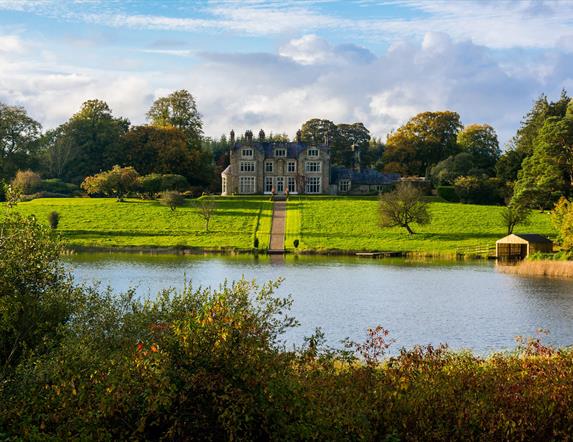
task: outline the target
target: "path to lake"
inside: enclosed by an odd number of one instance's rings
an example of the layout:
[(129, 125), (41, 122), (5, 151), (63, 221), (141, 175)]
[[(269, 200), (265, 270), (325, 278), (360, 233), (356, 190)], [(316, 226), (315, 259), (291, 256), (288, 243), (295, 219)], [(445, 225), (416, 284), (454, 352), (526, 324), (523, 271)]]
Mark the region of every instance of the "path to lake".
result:
[(402, 259), (376, 259), (282, 256), (192, 257), (113, 254), (80, 254), (69, 258), (70, 267), (78, 280), (91, 282), (96, 279), (120, 292), (136, 286), (140, 296), (153, 296), (163, 287), (183, 287), (185, 277), (192, 280), (193, 286), (217, 286), (226, 279), (230, 281), (243, 277), (263, 282), (280, 277), (285, 278), (278, 295), (292, 294), (294, 301), (293, 313), (302, 325), (286, 335), (287, 342), (299, 344), (318, 327), (322, 328), (331, 345), (340, 346), (340, 340), (349, 337), (356, 340), (364, 338), (366, 329), (379, 324), (390, 330), (391, 336), (397, 340), (394, 349), (421, 344), (446, 342), (453, 348), (469, 348), (482, 354), (514, 347), (514, 336), (519, 335), (532, 336), (539, 327), (550, 330), (547, 342), (562, 346), (573, 344), (573, 280), (521, 277), (497, 272), (492, 262), (479, 261), (470, 263), (409, 261)]
[(284, 253), (285, 228), (286, 220), (286, 201), (273, 201), (273, 209), (271, 233), (269, 251), (269, 253)]

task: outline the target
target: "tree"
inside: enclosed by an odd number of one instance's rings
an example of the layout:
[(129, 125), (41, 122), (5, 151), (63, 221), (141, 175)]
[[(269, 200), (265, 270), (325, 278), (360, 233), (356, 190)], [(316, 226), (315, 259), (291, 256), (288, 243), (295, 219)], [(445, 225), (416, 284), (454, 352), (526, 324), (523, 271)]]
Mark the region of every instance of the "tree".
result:
[(211, 198), (203, 196), (197, 200), (197, 206), (198, 212), (201, 217), (205, 222), (205, 231), (209, 233), (209, 222), (216, 212), (216, 205), (215, 201)]
[(16, 174), (15, 178), (11, 182), (13, 190), (15, 189), (22, 194), (30, 194), (37, 190), (40, 185), (42, 181), (40, 177), (37, 173), (30, 170), (23, 171), (19, 170)]
[(518, 204), (537, 207), (541, 209), (546, 208), (561, 195), (568, 196), (571, 192), (571, 185), (573, 177), (573, 120), (565, 118), (549, 117), (545, 121), (535, 140), (534, 152), (524, 160), (522, 168), (518, 175), (518, 179), (515, 185), (513, 200)]
[(327, 144), (331, 146), (338, 142), (339, 135), (337, 126), (331, 120), (319, 119), (315, 118), (307, 121), (301, 126), (301, 137), (303, 142), (310, 145)]
[(71, 136), (66, 136), (65, 130), (68, 126), (62, 125), (57, 128), (52, 130), (48, 130), (39, 140), (40, 158), (42, 169), (46, 176), (61, 178), (66, 176), (68, 168), (72, 165), (78, 154), (78, 151)]
[(201, 140), (203, 133), (202, 128), (203, 124), (193, 95), (186, 90), (179, 90), (170, 94), (166, 97), (156, 99), (147, 113), (147, 117), (151, 124), (158, 127), (167, 128), (171, 127), (181, 130), (184, 134), (190, 148), (201, 149)]
[(164, 205), (169, 207), (171, 211), (175, 211), (177, 207), (183, 206), (185, 201), (184, 196), (180, 192), (174, 191), (166, 191), (161, 193), (160, 200), (160, 204)]
[(133, 167), (120, 167), (116, 165), (111, 170), (87, 177), (80, 186), (89, 194), (102, 194), (108, 196), (112, 196), (116, 198), (118, 202), (122, 201), (128, 192), (135, 191), (137, 186), (139, 175)]
[(514, 229), (517, 225), (523, 224), (527, 224), (530, 214), (530, 210), (525, 207), (517, 205), (512, 205), (510, 204), (502, 209), (502, 211), (500, 215), (500, 219), (503, 226), (507, 228), (507, 235), (512, 234)]
[(364, 163), (363, 154), (367, 152), (369, 146), (370, 134), (368, 130), (361, 122), (350, 124), (337, 124), (338, 134), (338, 141), (331, 149), (331, 161), (335, 164), (342, 165), (346, 167), (352, 167), (355, 159), (354, 155), (357, 148), (360, 152), (361, 163)]
[(457, 138), (458, 145), (462, 151), (471, 154), (474, 160), (474, 165), (491, 173), (496, 163), (500, 156), (499, 144), (495, 130), (490, 125), (484, 124), (472, 124), (467, 126), (458, 133)]
[(37, 151), (37, 141), (40, 135), (41, 127), (40, 123), (28, 116), (26, 111), (23, 107), (17, 106), (9, 106), (0, 102), (0, 178), (8, 179), (12, 178), (16, 170), (32, 167), (34, 164), (34, 156)]
[(390, 227), (399, 226), (405, 228), (411, 236), (414, 233), (410, 226), (413, 223), (424, 225), (430, 223), (431, 219), (427, 204), (422, 200), (423, 192), (412, 185), (408, 183), (399, 183), (394, 191), (381, 194), (379, 202), (380, 225), (384, 227)]
[(83, 178), (112, 168), (114, 164), (126, 165), (124, 148), (122, 142), (122, 137), (127, 131), (129, 127), (129, 120), (113, 117), (111, 110), (107, 104), (100, 100), (89, 100), (84, 102), (79, 112), (72, 116), (69, 121), (57, 129), (54, 140), (50, 140), (46, 147), (47, 151), (44, 155), (55, 157), (60, 165), (67, 164), (62, 169), (62, 175), (56, 177), (76, 183), (82, 182)]
[(459, 114), (449, 111), (441, 112), (424, 112), (413, 117), (405, 124), (389, 135), (387, 140), (384, 154), (385, 170), (389, 171), (395, 171), (396, 165), (401, 163), (402, 167), (401, 173), (424, 176), (428, 171), (430, 167), (458, 151), (457, 140), (457, 135), (462, 126)]
[(562, 197), (555, 206), (551, 214), (552, 223), (558, 232), (561, 245), (563, 249), (569, 251), (573, 249), (573, 204), (566, 198)]

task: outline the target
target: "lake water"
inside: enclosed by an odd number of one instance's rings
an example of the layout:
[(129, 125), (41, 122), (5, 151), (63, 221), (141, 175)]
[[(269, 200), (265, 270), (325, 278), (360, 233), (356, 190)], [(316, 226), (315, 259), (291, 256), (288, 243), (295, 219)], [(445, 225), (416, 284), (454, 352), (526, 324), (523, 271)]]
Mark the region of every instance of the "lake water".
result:
[(218, 287), (224, 280), (255, 279), (260, 283), (281, 277), (285, 278), (278, 295), (292, 294), (294, 300), (293, 313), (302, 325), (285, 336), (288, 342), (299, 344), (319, 326), (325, 333), (330, 345), (339, 346), (342, 339), (349, 337), (355, 340), (362, 340), (368, 327), (380, 325), (389, 330), (395, 340), (394, 350), (419, 344), (447, 343), (454, 349), (468, 348), (480, 354), (514, 348), (516, 335), (533, 336), (538, 328), (548, 329), (550, 333), (545, 342), (562, 346), (573, 344), (573, 280), (527, 277), (505, 274), (497, 271), (493, 262), (424, 262), (399, 259), (378, 259), (326, 257), (262, 256), (257, 258), (250, 256), (172, 256), (109, 254), (79, 254), (66, 258), (71, 270), (77, 280), (83, 282), (99, 281), (119, 292), (135, 286), (139, 295), (152, 297), (162, 288), (183, 286), (186, 277), (194, 285)]

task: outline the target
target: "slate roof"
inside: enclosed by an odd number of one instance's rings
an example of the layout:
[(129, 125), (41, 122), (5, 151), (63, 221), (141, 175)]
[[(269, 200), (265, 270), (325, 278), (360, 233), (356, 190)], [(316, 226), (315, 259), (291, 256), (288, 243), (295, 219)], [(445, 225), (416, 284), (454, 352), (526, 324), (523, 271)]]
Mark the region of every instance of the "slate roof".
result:
[(336, 184), (343, 179), (350, 179), (353, 185), (381, 185), (392, 184), (400, 180), (400, 175), (395, 173), (382, 173), (374, 169), (366, 169), (359, 172), (352, 169), (335, 167), (332, 167), (331, 171), (332, 177), (332, 182)]
[[(306, 149), (310, 146), (305, 143), (291, 142), (282, 142), (254, 141), (250, 144), (245, 144), (238, 142), (233, 146), (233, 150), (238, 150), (243, 147), (248, 148), (252, 148), (264, 153), (265, 158), (272, 157), (274, 148), (285, 148), (287, 151), (287, 158), (291, 158), (295, 159)], [(313, 146), (321, 150), (328, 150), (328, 146), (323, 145)]]
[[(538, 234), (513, 234), (507, 236), (516, 236), (528, 242), (533, 243), (551, 243), (552, 245), (552, 241), (546, 237)], [(496, 242), (503, 242), (503, 240), (508, 237), (504, 237)]]

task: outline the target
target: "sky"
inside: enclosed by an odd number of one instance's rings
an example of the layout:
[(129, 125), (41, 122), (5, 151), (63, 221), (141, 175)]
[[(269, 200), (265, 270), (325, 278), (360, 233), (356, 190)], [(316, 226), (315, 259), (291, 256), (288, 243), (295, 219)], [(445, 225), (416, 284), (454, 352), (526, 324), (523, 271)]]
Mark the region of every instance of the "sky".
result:
[(79, 110), (85, 100), (96, 98), (107, 101), (116, 116), (126, 117), (134, 124), (144, 124), (147, 110), (155, 99), (178, 89), (188, 89), (196, 99), (207, 136), (217, 137), (234, 129), (238, 134), (248, 130), (293, 134), (309, 118), (326, 118), (338, 123), (363, 122), (374, 136), (383, 138), (418, 112), (448, 110), (459, 112), (463, 124), (486, 123), (496, 128), (502, 146), (510, 140), (535, 99), (543, 93), (555, 100), (563, 87), (573, 94), (573, 0), (490, 1), (482, 0), (186, 0), (0, 0), (0, 102), (22, 106), (47, 129), (58, 126)]

